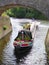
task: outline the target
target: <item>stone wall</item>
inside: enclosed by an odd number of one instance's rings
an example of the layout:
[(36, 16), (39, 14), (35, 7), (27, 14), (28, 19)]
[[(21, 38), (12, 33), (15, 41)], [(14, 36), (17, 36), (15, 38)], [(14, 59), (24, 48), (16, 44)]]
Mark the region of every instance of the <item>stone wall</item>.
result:
[(8, 17), (0, 17), (0, 39), (4, 37), (10, 32), (11, 32), (12, 28), (10, 20)]
[(46, 17), (47, 15), (48, 20), (49, 18), (49, 0), (0, 0), (0, 16), (1, 14), (1, 13), (7, 9), (7, 8), (11, 8), (11, 7), (19, 5), (19, 6), (23, 6), (35, 8), (36, 9), (43, 13)]
[(48, 65), (49, 65), (49, 28), (47, 34), (45, 41), (45, 45), (47, 54), (47, 59)]

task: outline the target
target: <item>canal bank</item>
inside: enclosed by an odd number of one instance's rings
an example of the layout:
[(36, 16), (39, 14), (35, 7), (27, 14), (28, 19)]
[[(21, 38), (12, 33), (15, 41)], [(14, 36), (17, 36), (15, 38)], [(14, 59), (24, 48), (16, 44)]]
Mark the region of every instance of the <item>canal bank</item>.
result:
[(45, 43), (47, 55), (47, 61), (48, 65), (49, 65), (49, 28), (46, 36)]
[(1, 65), (3, 58), (3, 51), (10, 39), (11, 33), (12, 32), (9, 33), (1, 39), (0, 40), (0, 65)]
[(3, 51), (10, 39), (12, 28), (11, 23), (9, 18), (5, 17), (0, 17), (0, 65), (1, 65), (3, 57)]
[(10, 20), (10, 18), (8, 17), (0, 17), (0, 39), (4, 38), (6, 35), (12, 31), (12, 26)]

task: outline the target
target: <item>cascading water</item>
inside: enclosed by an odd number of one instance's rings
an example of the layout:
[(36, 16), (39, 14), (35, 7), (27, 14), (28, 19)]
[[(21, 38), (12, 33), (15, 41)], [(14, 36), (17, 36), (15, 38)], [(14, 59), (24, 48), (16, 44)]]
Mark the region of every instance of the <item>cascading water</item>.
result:
[[(17, 23), (21, 20), (19, 19), (10, 18), (12, 25), (12, 34), (10, 40), (7, 44), (5, 48), (3, 49), (3, 53), (2, 64), (0, 64), (1, 65), (45, 65), (46, 63), (46, 55), (45, 46), (44, 42), (47, 31), (48, 27), (46, 26), (41, 25), (43, 24), (39, 25), (38, 31), (37, 29), (36, 31), (35, 38), (33, 43), (33, 47), (31, 49), (24, 53), (19, 53), (18, 55), (15, 51), (13, 44), (13, 42), (15, 38), (18, 34), (18, 31), (24, 28), (21, 26), (20, 27), (20, 23)], [(1, 56), (1, 55), (0, 54), (0, 56)]]

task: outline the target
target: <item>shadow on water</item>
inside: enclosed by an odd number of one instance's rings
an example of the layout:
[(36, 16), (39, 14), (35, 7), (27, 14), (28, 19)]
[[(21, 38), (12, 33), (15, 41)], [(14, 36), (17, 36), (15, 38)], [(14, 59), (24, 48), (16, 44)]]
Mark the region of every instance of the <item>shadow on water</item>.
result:
[(10, 31), (10, 33), (6, 35), (6, 36), (1, 39), (0, 40), (0, 65), (2, 64), (3, 55), (3, 53), (4, 55), (3, 50), (6, 46), (10, 39), (11, 33)]
[(20, 49), (18, 50), (14, 49), (14, 54), (16, 58), (16, 63), (19, 63), (17, 64), (22, 63), (25, 61), (25, 57), (30, 53), (32, 48), (22, 48), (24, 49)]

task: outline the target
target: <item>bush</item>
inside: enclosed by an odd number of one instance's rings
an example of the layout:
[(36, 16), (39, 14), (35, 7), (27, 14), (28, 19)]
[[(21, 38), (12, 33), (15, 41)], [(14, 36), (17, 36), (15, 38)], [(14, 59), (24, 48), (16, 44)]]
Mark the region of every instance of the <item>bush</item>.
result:
[(7, 26), (3, 26), (3, 30), (6, 30), (7, 28)]
[(14, 7), (16, 8), (12, 8), (6, 11), (1, 15), (4, 16), (8, 16), (18, 18), (28, 18), (33, 19), (31, 18), (37, 19), (46, 20), (47, 18), (45, 15), (33, 8), (29, 8), (19, 7)]

